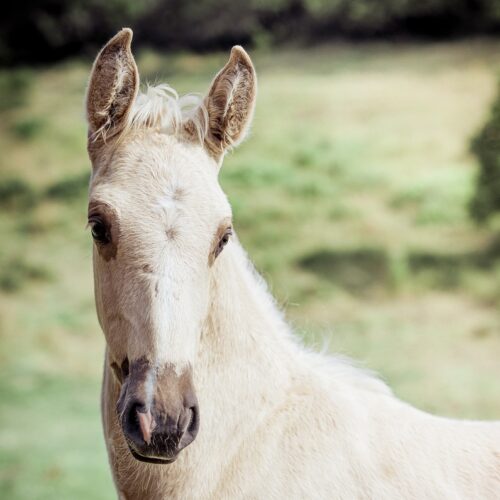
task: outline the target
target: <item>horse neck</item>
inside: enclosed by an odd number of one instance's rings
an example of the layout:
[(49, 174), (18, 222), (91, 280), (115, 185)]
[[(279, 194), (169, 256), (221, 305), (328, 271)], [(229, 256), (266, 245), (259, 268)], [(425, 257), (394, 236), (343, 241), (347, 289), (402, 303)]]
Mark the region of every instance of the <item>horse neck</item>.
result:
[(238, 241), (233, 241), (224, 251), (214, 265), (210, 309), (202, 336), (199, 359), (195, 371), (199, 379), (198, 394), (208, 393), (207, 404), (221, 406), (213, 409), (217, 414), (227, 405), (236, 419), (244, 416), (234, 412), (235, 405), (243, 405), (246, 419), (250, 415), (264, 412), (273, 407), (283, 398), (290, 378), (292, 352), (296, 349), (287, 326), (262, 280), (253, 269)]

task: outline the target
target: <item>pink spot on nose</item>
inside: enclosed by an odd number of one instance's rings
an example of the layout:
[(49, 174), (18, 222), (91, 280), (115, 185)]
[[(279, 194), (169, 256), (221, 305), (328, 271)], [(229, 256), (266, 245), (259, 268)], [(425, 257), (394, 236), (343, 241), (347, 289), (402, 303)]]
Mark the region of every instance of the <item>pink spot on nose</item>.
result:
[(152, 417), (150, 410), (146, 412), (137, 411), (137, 414), (142, 435), (145, 442), (149, 445), (151, 441), (152, 430), (153, 431), (155, 427), (155, 423)]

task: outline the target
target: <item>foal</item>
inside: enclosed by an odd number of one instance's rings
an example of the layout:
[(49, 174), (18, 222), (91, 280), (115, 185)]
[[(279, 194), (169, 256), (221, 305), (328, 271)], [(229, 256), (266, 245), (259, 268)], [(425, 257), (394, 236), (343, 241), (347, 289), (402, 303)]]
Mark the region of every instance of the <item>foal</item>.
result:
[(500, 424), (456, 421), (428, 415), (396, 399), (382, 382), (340, 361), (307, 351), (296, 343), (260, 277), (254, 271), (233, 232), (230, 206), (217, 180), (225, 152), (243, 139), (252, 117), (256, 95), (256, 76), (250, 58), (241, 47), (233, 47), (227, 65), (217, 74), (205, 99), (179, 98), (168, 86), (160, 86), (138, 95), (139, 76), (131, 50), (132, 31), (124, 28), (101, 50), (94, 64), (87, 93), (88, 149), (93, 166), (89, 197), (88, 218), (92, 233), (96, 308), (107, 341), (102, 396), (103, 426), (110, 464), (119, 497), (123, 499), (305, 499), (389, 499), (500, 498)]

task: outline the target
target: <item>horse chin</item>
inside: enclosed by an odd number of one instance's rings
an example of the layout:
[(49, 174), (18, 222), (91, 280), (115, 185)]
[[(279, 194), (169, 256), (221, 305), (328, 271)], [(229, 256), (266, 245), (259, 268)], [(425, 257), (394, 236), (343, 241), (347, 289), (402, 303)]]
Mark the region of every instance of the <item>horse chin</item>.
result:
[(165, 465), (173, 463), (177, 458), (177, 456), (167, 458), (155, 457), (150, 457), (141, 455), (138, 453), (129, 445), (129, 449), (132, 455), (136, 460), (147, 463)]

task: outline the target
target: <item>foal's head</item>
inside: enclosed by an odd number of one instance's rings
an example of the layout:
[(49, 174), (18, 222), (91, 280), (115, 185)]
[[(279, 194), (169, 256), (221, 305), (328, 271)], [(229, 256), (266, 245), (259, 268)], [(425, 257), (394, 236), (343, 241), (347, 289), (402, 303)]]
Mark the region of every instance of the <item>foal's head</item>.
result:
[(98, 316), (107, 341), (109, 362), (121, 389), (117, 407), (118, 417), (131, 452), (138, 460), (168, 464), (196, 437), (200, 418), (192, 376), (200, 333), (208, 311), (210, 275), (216, 260), (231, 236), (231, 209), (218, 183), (218, 171), (226, 149), (238, 143), (244, 136), (253, 112), (256, 88), (255, 72), (248, 56), (240, 47), (233, 48), (228, 62), (215, 78), (206, 97), (197, 103), (191, 97), (178, 100), (174, 92), (166, 86), (148, 90), (147, 94), (138, 94), (139, 76), (130, 48), (133, 33), (125, 28), (107, 43), (95, 61), (90, 79), (87, 98), (87, 113), (89, 129), (88, 148), (93, 167), (89, 198), (88, 219), (94, 242), (94, 264), (95, 292)]

